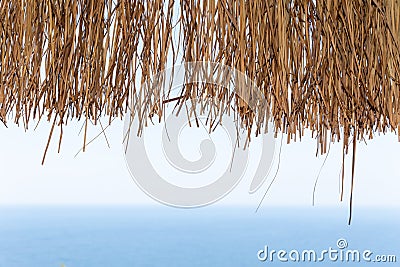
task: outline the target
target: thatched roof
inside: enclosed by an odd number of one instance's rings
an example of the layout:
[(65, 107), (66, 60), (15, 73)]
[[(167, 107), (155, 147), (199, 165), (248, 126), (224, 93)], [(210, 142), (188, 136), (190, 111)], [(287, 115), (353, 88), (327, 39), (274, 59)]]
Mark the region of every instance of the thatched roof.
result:
[(135, 95), (144, 88), (137, 87), (135, 80), (144, 81), (178, 59), (184, 61), (209, 61), (218, 62), (239, 70), (249, 77), (260, 89), (268, 103), (267, 110), (248, 110), (246, 103), (218, 87), (196, 85), (183, 87), (180, 98), (174, 99), (180, 104), (204, 96), (220, 111), (229, 106), (238, 114), (244, 128), (257, 127), (261, 130), (266, 124), (264, 113), (270, 113), (277, 132), (288, 132), (288, 139), (294, 139), (302, 135), (306, 127), (317, 135), (321, 153), (325, 153), (328, 141), (343, 140), (345, 153), (353, 140), (354, 149), (358, 140), (372, 137), (374, 132), (398, 131), (400, 137), (400, 0), (346, 1), (333, 0), (327, 1), (213, 0), (198, 1), (190, 0), (140, 0), (122, 1), (100, 0), (29, 1), (0, 0), (0, 119), (4, 122), (22, 123), (26, 128), (30, 120), (51, 119), (53, 124), (61, 126), (71, 119), (98, 120), (100, 116), (119, 117), (126, 113), (129, 105), (139, 106), (142, 122), (150, 115), (163, 115), (163, 104), (169, 99), (162, 99), (162, 92), (155, 90), (147, 93), (147, 101), (139, 101)]

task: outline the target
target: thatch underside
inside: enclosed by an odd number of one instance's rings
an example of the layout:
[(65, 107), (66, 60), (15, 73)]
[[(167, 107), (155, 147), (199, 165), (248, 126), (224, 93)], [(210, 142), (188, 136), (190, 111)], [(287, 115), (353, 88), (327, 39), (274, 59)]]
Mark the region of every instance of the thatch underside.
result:
[[(129, 105), (136, 105), (143, 122), (150, 115), (162, 116), (165, 100), (160, 91), (142, 92), (149, 97), (146, 102), (137, 98), (138, 90), (147, 90), (136, 86), (134, 80), (144, 81), (176, 60), (221, 62), (246, 74), (262, 91), (268, 103), (267, 110), (249, 110), (244, 102), (215, 86), (194, 85), (184, 87), (178, 104), (203, 97), (208, 105), (215, 106), (220, 113), (228, 105), (240, 116), (243, 128), (255, 127), (260, 130), (266, 126), (264, 113), (270, 112), (276, 132), (287, 132), (290, 140), (302, 135), (305, 128), (310, 129), (317, 135), (321, 153), (326, 153), (327, 142), (343, 140), (345, 153), (354, 136), (354, 141), (372, 137), (374, 132), (398, 131), (400, 140), (400, 0), (346, 1), (295, 1), (245, 0), (241, 1), (219, 0), (181, 0), (178, 4), (171, 0), (116, 1), (106, 0), (54, 0), (50, 1), (0, 0), (0, 119), (4, 122), (13, 121), (26, 127), (31, 119), (55, 118), (54, 124), (62, 126), (69, 119), (82, 119), (96, 121), (102, 116), (119, 117), (125, 114)], [(173, 31), (178, 31), (180, 39), (176, 42)]]
[[(22, 123), (26, 127), (30, 119), (57, 116), (56, 124), (62, 125), (70, 118), (87, 118), (95, 121), (102, 115), (113, 117), (123, 116), (138, 89), (134, 82), (139, 69), (141, 82), (166, 67), (167, 61), (176, 61), (178, 49), (185, 61), (208, 61), (219, 62), (238, 69), (252, 79), (265, 95), (277, 130), (289, 133), (290, 139), (302, 134), (304, 127), (317, 132), (321, 143), (326, 144), (328, 130), (334, 139), (343, 138), (346, 146), (352, 134), (359, 140), (376, 132), (395, 131), (400, 125), (400, 48), (400, 1), (260, 1), (236, 1), (219, 0), (201, 1), (183, 0), (177, 5), (172, 1), (85, 1), (81, 0), (59, 1), (1, 1), (0, 8), (0, 111), (0, 117), (5, 123), (11, 114), (15, 123)], [(219, 94), (210, 86), (186, 86), (180, 102), (205, 95), (220, 103), (231, 104), (246, 122), (245, 127), (254, 126), (254, 115), (237, 101), (228, 102), (229, 97)], [(162, 102), (149, 101), (140, 103), (142, 110), (162, 115)], [(182, 40), (174, 45), (172, 33), (178, 27)], [(162, 93), (152, 92), (157, 97)], [(327, 147), (322, 145), (322, 153)]]

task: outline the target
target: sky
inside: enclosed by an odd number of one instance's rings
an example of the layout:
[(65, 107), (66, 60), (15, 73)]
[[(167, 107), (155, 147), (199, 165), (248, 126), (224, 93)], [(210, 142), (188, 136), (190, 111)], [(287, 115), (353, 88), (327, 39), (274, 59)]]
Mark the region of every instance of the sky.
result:
[[(50, 130), (50, 123), (42, 120), (36, 130), (33, 122), (28, 131), (9, 122), (7, 129), (0, 123), (0, 205), (105, 205), (121, 204), (136, 205), (161, 205), (139, 189), (128, 170), (123, 151), (122, 139), (124, 126), (123, 120), (116, 119), (106, 132), (109, 147), (105, 138), (101, 136), (88, 146), (86, 152), (79, 153), (83, 143), (83, 135), (79, 133), (83, 122), (72, 121), (64, 130), (61, 152), (57, 153), (59, 129), (56, 129), (44, 165), (40, 165)], [(255, 172), (254, 162), (258, 161), (260, 139), (254, 138), (250, 145), (251, 159), (244, 177), (234, 190), (215, 205), (249, 205), (257, 207), (270, 183), (274, 181), (263, 202), (263, 206), (293, 205), (311, 206), (315, 181), (319, 177), (315, 192), (315, 206), (348, 205), (351, 174), (351, 154), (346, 157), (346, 177), (344, 200), (341, 204), (339, 198), (340, 177), (342, 158), (342, 143), (332, 144), (328, 157), (320, 155), (316, 156), (317, 143), (306, 130), (306, 135), (301, 141), (286, 144), (284, 135), (282, 148), (279, 149), (281, 135), (276, 141), (280, 154), (276, 153), (271, 170), (263, 186), (255, 194), (249, 194), (249, 187)], [(400, 183), (399, 160), (400, 143), (395, 133), (384, 135), (376, 134), (375, 139), (358, 143), (356, 158), (356, 170), (354, 194), (354, 204), (361, 206), (400, 206)], [(194, 160), (199, 157), (199, 146), (204, 134), (194, 135), (192, 130), (183, 135), (179, 144), (182, 154), (190, 160)], [(166, 164), (158, 150), (161, 143), (147, 139), (147, 151), (152, 154), (154, 166), (162, 172), (171, 172), (162, 169)], [(227, 165), (219, 158), (227, 158), (224, 151), (217, 151), (216, 169)], [(88, 141), (100, 132), (100, 127), (89, 126)], [(216, 144), (225, 143), (224, 133), (216, 133), (214, 139)], [(210, 173), (203, 176), (205, 182), (211, 182), (218, 173)], [(180, 176), (174, 176), (175, 182), (179, 182)], [(199, 185), (203, 182), (195, 181)]]
[[(103, 135), (98, 138), (87, 147), (87, 151), (78, 153), (83, 143), (83, 135), (79, 133), (83, 122), (71, 122), (64, 130), (61, 152), (57, 153), (59, 129), (56, 128), (44, 166), (41, 162), (51, 125), (43, 120), (35, 131), (33, 123), (28, 131), (9, 123), (9, 129), (0, 125), (0, 205), (162, 205), (141, 191), (132, 178), (125, 162), (122, 143), (123, 129), (123, 121), (118, 119), (106, 130), (109, 147)], [(351, 173), (351, 153), (346, 160), (345, 202), (339, 202), (339, 184), (341, 168), (341, 143), (332, 144), (328, 157), (323, 165), (326, 156), (316, 156), (316, 142), (307, 131), (301, 142), (286, 143), (286, 137), (283, 142), (280, 155), (276, 153), (271, 171), (262, 187), (254, 194), (248, 194), (250, 183), (255, 171), (251, 163), (241, 181), (233, 191), (214, 205), (249, 205), (256, 208), (279, 167), (275, 180), (263, 202), (262, 206), (311, 206), (315, 180), (319, 176), (315, 194), (315, 206), (339, 206), (348, 204)], [(380, 206), (385, 207), (398, 206), (400, 202), (400, 174), (398, 164), (400, 145), (396, 135), (393, 133), (376, 137), (365, 142), (359, 142), (356, 157), (356, 169), (354, 199), (354, 206)], [(198, 154), (201, 136), (195, 140), (191, 134), (183, 134), (179, 144), (183, 154), (191, 160)], [(100, 127), (90, 126), (88, 134), (88, 140), (99, 133)], [(250, 149), (254, 155), (258, 155), (259, 140), (253, 139)], [(162, 155), (153, 155), (154, 162), (160, 162)], [(223, 135), (216, 136), (215, 142), (224, 142)], [(149, 146), (157, 147), (159, 144), (152, 139)], [(276, 145), (279, 152), (280, 136)], [(217, 161), (217, 166), (225, 164)], [(192, 151), (192, 156), (189, 155), (187, 151)], [(210, 174), (206, 178), (214, 177)]]

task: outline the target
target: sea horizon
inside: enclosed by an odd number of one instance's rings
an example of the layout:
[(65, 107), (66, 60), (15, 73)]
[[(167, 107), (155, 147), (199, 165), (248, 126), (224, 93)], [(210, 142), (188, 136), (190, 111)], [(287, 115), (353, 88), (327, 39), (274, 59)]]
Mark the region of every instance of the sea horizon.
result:
[[(278, 265), (301, 266), (312, 264), (319, 266), (364, 266), (364, 262), (341, 262), (325, 259), (321, 262), (281, 262), (277, 258), (260, 261), (260, 250), (314, 250), (319, 252), (329, 248), (337, 248), (339, 241), (345, 241), (348, 249), (370, 250), (379, 255), (396, 255), (396, 262), (400, 250), (398, 225), (400, 221), (399, 208), (379, 208), (356, 207), (353, 212), (353, 220), (351, 225), (347, 224), (348, 210), (341, 207), (264, 207), (256, 213), (253, 206), (213, 206), (197, 209), (180, 209), (158, 205), (0, 205), (0, 266), (15, 267), (37, 267), (63, 266), (67, 267), (116, 266), (254, 266)], [(394, 267), (395, 263), (385, 263)], [(373, 265), (381, 263), (368, 262)]]

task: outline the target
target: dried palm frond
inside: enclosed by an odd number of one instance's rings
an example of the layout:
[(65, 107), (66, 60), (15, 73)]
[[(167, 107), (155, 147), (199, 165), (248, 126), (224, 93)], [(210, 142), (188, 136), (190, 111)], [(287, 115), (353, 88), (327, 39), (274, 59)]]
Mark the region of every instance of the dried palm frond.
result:
[[(157, 115), (161, 118), (168, 93), (150, 86), (137, 87), (137, 82), (154, 81), (154, 75), (179, 59), (185, 62), (200, 61), (218, 62), (243, 72), (261, 91), (268, 104), (255, 110), (248, 109), (248, 101), (255, 98), (244, 87), (237, 84), (234, 95), (217, 85), (188, 84), (183, 87), (179, 97), (174, 100), (181, 109), (187, 101), (193, 105), (211, 106), (210, 121), (231, 110), (240, 118), (239, 125), (247, 130), (256, 127), (258, 133), (267, 126), (266, 120), (273, 119), (276, 132), (288, 133), (288, 141), (301, 137), (307, 127), (316, 135), (320, 153), (326, 153), (328, 142), (343, 140), (343, 152), (347, 153), (350, 145), (355, 150), (357, 140), (373, 137), (373, 132), (397, 131), (400, 138), (400, 0), (355, 1), (271, 0), (181, 0), (177, 3), (173, 0), (46, 0), (42, 1), (14, 0), (0, 0), (0, 119), (5, 123), (8, 115), (13, 114), (14, 122), (27, 128), (29, 120), (40, 119), (45, 115), (53, 124), (62, 127), (70, 119), (83, 119), (87, 122), (92, 119), (96, 124), (100, 116), (121, 117), (133, 105), (132, 116), (139, 118), (141, 125), (145, 126), (148, 118)], [(179, 37), (178, 42), (173, 41), (177, 30)]]

